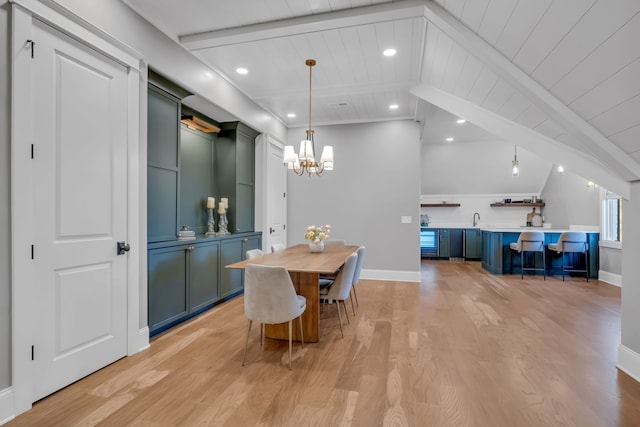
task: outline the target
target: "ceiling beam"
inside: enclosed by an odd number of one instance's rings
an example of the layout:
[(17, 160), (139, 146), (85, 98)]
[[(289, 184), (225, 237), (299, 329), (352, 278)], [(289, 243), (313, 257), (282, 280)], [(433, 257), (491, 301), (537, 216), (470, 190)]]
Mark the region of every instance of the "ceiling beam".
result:
[(398, 20), (424, 16), (424, 6), (427, 0), (408, 0), (398, 2), (384, 3), (371, 6), (361, 7), (298, 17), (212, 31), (183, 35), (179, 37), (179, 42), (188, 49), (192, 51), (264, 40), (316, 32)]
[(624, 198), (628, 199), (630, 195), (630, 184), (593, 157), (583, 152), (568, 146), (535, 131), (530, 128), (509, 120), (491, 111), (485, 109), (467, 100), (458, 97), (428, 84), (422, 84), (409, 91), (423, 100), (460, 117), (464, 117), (472, 123), (506, 141), (515, 144), (540, 157), (556, 164), (562, 164), (566, 170), (590, 180), (619, 195)]
[(590, 124), (554, 96), (500, 53), (445, 10), (434, 2), (429, 2), (424, 5), (425, 18), (480, 61), (483, 64), (524, 96), (551, 118), (584, 143), (585, 147), (611, 169), (616, 171), (627, 181), (640, 180), (640, 165)]

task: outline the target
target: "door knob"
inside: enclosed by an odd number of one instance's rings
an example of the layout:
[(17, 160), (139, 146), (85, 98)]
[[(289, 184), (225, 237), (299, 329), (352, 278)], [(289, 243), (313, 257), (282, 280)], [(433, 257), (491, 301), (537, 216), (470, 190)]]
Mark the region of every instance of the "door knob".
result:
[(122, 255), (129, 251), (130, 249), (130, 245), (125, 243), (124, 241), (120, 241), (118, 242), (117, 243), (117, 255)]

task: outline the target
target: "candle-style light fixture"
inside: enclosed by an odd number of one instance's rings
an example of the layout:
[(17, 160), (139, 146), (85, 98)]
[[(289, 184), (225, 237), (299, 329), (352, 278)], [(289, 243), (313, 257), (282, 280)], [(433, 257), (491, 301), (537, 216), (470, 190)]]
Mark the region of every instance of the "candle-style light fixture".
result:
[(306, 132), (306, 139), (301, 141), (299, 152), (300, 153), (296, 154), (293, 146), (285, 146), (283, 157), (283, 162), (287, 165), (288, 169), (293, 170), (297, 175), (302, 176), (305, 172), (310, 176), (314, 174), (319, 176), (323, 174), (325, 170), (333, 170), (334, 165), (333, 150), (333, 146), (324, 146), (319, 163), (315, 159), (314, 131), (311, 127), (311, 110), (312, 104), (311, 100), (312, 78), (312, 67), (316, 65), (315, 59), (307, 59), (305, 63), (309, 68), (309, 126)]
[(519, 163), (517, 159), (517, 146), (514, 145), (514, 159), (512, 162), (512, 176), (516, 177), (519, 176)]

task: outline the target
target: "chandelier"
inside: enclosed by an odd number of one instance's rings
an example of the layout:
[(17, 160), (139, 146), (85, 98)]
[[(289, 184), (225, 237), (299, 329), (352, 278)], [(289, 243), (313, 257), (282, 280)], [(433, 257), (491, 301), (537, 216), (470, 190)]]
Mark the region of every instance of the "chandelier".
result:
[(300, 142), (299, 154), (296, 154), (292, 145), (285, 146), (283, 156), (283, 161), (287, 166), (288, 169), (293, 170), (296, 174), (300, 176), (306, 173), (311, 177), (313, 173), (319, 176), (323, 174), (325, 170), (333, 170), (334, 165), (333, 150), (333, 146), (324, 146), (319, 163), (315, 159), (314, 131), (311, 127), (311, 83), (312, 67), (316, 65), (315, 59), (307, 59), (305, 63), (309, 68), (309, 126), (306, 132), (306, 138)]

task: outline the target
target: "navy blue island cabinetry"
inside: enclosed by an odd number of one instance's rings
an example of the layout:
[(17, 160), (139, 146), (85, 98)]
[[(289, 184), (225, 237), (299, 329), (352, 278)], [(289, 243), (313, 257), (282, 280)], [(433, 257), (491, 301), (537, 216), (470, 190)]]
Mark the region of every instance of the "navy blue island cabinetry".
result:
[[(523, 228), (519, 229), (482, 229), (482, 268), (492, 274), (521, 274), (520, 258), (515, 251), (510, 250), (510, 243), (517, 242), (521, 231), (535, 230), (544, 232), (545, 236), (546, 266), (547, 275), (562, 275), (562, 256), (546, 249), (550, 243), (556, 243), (563, 232), (568, 230), (536, 228)], [(584, 267), (585, 260), (588, 264), (589, 278), (597, 279), (599, 267), (599, 232), (586, 231), (589, 253), (588, 259), (572, 254), (565, 254), (569, 259), (564, 259), (567, 265), (577, 263)], [(535, 264), (542, 265), (542, 253), (529, 254), (536, 257)], [(542, 275), (542, 271), (537, 274)]]

